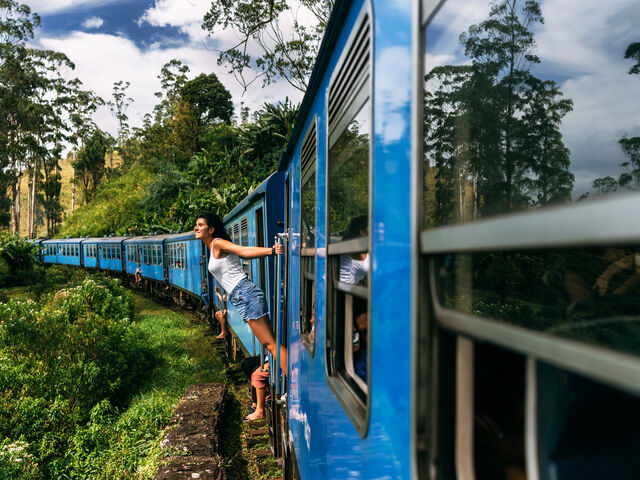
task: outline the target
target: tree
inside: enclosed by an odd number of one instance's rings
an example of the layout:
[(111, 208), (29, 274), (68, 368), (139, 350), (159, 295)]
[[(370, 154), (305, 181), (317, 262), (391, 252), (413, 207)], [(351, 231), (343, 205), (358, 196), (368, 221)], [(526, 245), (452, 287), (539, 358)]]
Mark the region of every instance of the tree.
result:
[(637, 62), (629, 69), (629, 74), (640, 74), (640, 42), (636, 42), (629, 45), (625, 52), (624, 59), (632, 59)]
[[(223, 30), (234, 29), (240, 41), (232, 47), (219, 51), (218, 64), (228, 66), (230, 72), (245, 90), (258, 78), (263, 77), (263, 86), (282, 77), (291, 85), (301, 91), (305, 91), (330, 14), (335, 0), (303, 0), (296, 2), (281, 0), (256, 0), (249, 2), (239, 2), (235, 0), (218, 0), (212, 2), (202, 24), (203, 28), (213, 35), (218, 29)], [(299, 19), (311, 16), (316, 22), (312, 25), (306, 25)], [(281, 29), (284, 23), (293, 24), (285, 30)], [(257, 47), (259, 53), (255, 55), (249, 54)]]
[(85, 146), (78, 152), (77, 159), (73, 162), (73, 166), (77, 175), (76, 179), (81, 185), (83, 189), (85, 204), (89, 202), (103, 177), (105, 173), (105, 157), (109, 143), (107, 136), (97, 128), (88, 140)]
[(113, 100), (107, 103), (112, 114), (118, 123), (118, 132), (117, 145), (122, 150), (125, 142), (130, 134), (128, 119), (126, 112), (133, 101), (133, 99), (127, 96), (126, 92), (130, 86), (130, 82), (126, 81), (116, 81), (113, 86)]
[[(560, 128), (563, 118), (573, 107), (572, 102), (564, 97), (555, 81), (538, 79), (531, 72), (531, 65), (541, 62), (535, 54), (535, 40), (531, 28), (533, 24), (543, 22), (540, 7), (536, 1), (503, 0), (492, 5), (489, 17), (460, 35), (460, 41), (470, 59), (470, 64), (458, 66), (443, 66), (435, 68), (425, 76), (425, 154), (434, 171), (427, 170), (427, 176), (432, 175), (435, 186), (434, 199), (435, 208), (426, 220), (438, 224), (464, 220), (468, 216), (475, 217), (568, 200), (573, 186), (574, 178), (569, 169), (569, 152), (563, 142)], [(467, 199), (471, 195), (471, 206)]]
[(199, 125), (210, 125), (219, 122), (223, 122), (230, 123), (233, 112), (233, 104), (231, 94), (218, 79), (214, 73), (208, 75), (202, 74), (184, 84), (180, 90), (180, 98), (192, 106), (196, 114), (197, 120)]
[[(2, 184), (0, 188), (0, 204), (11, 202), (11, 228), (13, 233), (19, 232), (20, 224), (20, 182), (22, 163), (25, 153), (25, 139), (29, 121), (33, 118), (29, 113), (31, 95), (35, 87), (36, 78), (31, 62), (30, 53), (26, 46), (26, 42), (33, 37), (34, 31), (40, 24), (39, 16), (31, 13), (30, 7), (18, 3), (13, 0), (0, 0), (0, 144), (4, 145), (0, 150), (0, 168)], [(7, 199), (3, 193), (10, 189), (11, 199)]]
[(161, 91), (154, 94), (160, 101), (154, 108), (155, 120), (160, 123), (164, 121), (168, 118), (171, 118), (180, 99), (180, 91), (187, 81), (187, 74), (190, 68), (177, 59), (172, 59), (163, 66), (160, 73), (157, 78), (161, 81)]
[(186, 82), (180, 90), (180, 102), (175, 110), (172, 122), (172, 131), (175, 145), (188, 145), (188, 152), (192, 155), (197, 151), (198, 143), (198, 137), (204, 128), (219, 123), (230, 123), (233, 112), (233, 104), (231, 94), (218, 79), (215, 74), (201, 74), (192, 80)]

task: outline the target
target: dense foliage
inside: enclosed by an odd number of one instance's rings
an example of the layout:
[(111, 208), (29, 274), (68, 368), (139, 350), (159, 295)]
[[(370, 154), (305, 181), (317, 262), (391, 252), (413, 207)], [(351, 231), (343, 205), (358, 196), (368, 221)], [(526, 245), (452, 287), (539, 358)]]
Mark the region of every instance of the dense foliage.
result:
[[(0, 458), (20, 457), (24, 459), (26, 478), (41, 478), (35, 474), (58, 478), (67, 467), (66, 452), (75, 441), (73, 437), (101, 412), (125, 406), (154, 362), (154, 356), (139, 328), (132, 323), (133, 307), (131, 295), (118, 281), (96, 277), (87, 279), (80, 284), (49, 295), (40, 303), (12, 299), (0, 305), (0, 389), (3, 393), (0, 397)], [(14, 478), (13, 462), (0, 462), (0, 478)]]
[(160, 133), (173, 131), (171, 124), (156, 123), (141, 131), (123, 147), (124, 155), (132, 159), (131, 166), (120, 175), (114, 175), (97, 189), (92, 202), (78, 209), (66, 221), (62, 231), (64, 236), (99, 236), (111, 234), (143, 234), (159, 231), (184, 231), (192, 228), (197, 213), (201, 210), (212, 210), (223, 216), (254, 188), (276, 169), (283, 148), (291, 132), (298, 108), (286, 101), (277, 105), (267, 104), (253, 116), (253, 121), (238, 125), (226, 123), (215, 123), (202, 126), (198, 138), (199, 152), (190, 157), (184, 155), (184, 151), (169, 143), (159, 149), (159, 138), (171, 138)]
[(0, 238), (0, 286), (13, 285), (22, 284), (30, 280), (36, 261), (35, 248), (32, 243), (24, 241), (16, 236), (2, 235)]

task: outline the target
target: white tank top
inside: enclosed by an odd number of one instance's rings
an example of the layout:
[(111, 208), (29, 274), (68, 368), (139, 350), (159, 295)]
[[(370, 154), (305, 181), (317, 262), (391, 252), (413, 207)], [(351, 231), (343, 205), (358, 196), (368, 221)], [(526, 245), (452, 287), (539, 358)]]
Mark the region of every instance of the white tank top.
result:
[(215, 258), (212, 249), (208, 265), (208, 270), (221, 285), (224, 290), (230, 294), (235, 286), (243, 279), (247, 277), (242, 268), (241, 260), (236, 254), (228, 253), (226, 257), (218, 259)]

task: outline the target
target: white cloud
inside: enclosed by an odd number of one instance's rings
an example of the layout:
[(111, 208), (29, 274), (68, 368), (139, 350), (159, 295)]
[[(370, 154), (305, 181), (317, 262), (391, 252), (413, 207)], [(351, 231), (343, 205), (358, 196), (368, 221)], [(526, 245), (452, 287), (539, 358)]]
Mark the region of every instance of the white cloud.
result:
[(83, 23), (82, 26), (87, 29), (93, 29), (98, 28), (103, 25), (104, 21), (102, 18), (98, 17), (89, 17), (91, 18), (87, 18)]
[(381, 50), (377, 57), (375, 69), (376, 73), (377, 89), (380, 96), (375, 100), (378, 113), (376, 117), (375, 128), (377, 134), (381, 134), (385, 144), (396, 142), (407, 132), (408, 120), (404, 114), (410, 101), (411, 82), (412, 78), (411, 71), (411, 55), (409, 49), (403, 46), (392, 46)]
[(19, 3), (24, 3), (30, 7), (32, 11), (41, 15), (58, 13), (79, 8), (92, 7), (98, 7), (121, 2), (124, 0), (23, 0)]
[[(39, 47), (64, 52), (75, 63), (76, 69), (68, 74), (69, 78), (77, 77), (83, 81), (83, 88), (92, 90), (107, 101), (112, 99), (113, 83), (119, 81), (128, 81), (131, 85), (126, 94), (135, 100), (127, 112), (131, 126), (141, 126), (144, 114), (151, 112), (158, 101), (153, 93), (161, 89), (157, 77), (163, 65), (173, 58), (178, 59), (190, 67), (189, 77), (193, 78), (201, 73), (214, 73), (231, 93), (237, 110), (241, 101), (254, 112), (266, 102), (284, 101), (285, 96), (296, 102), (301, 100), (301, 93), (284, 83), (273, 84), (262, 89), (253, 87), (242, 96), (242, 90), (238, 83), (217, 64), (215, 53), (205, 49), (200, 45), (184, 45), (164, 48), (157, 44), (145, 50), (140, 49), (130, 40), (121, 36), (76, 31), (59, 38), (44, 37), (39, 38)], [(107, 107), (102, 107), (96, 114), (94, 119), (99, 127), (115, 136), (117, 129), (117, 125)]]

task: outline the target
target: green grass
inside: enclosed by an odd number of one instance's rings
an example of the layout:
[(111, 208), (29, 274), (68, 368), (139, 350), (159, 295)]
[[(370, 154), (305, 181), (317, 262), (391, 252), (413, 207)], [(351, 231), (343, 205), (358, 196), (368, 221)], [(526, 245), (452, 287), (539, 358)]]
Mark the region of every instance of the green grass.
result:
[[(150, 298), (133, 291), (135, 328), (141, 333), (155, 360), (152, 369), (129, 399), (123, 399), (123, 407), (117, 409), (107, 401), (100, 402), (92, 409), (89, 422), (73, 431), (64, 457), (47, 466), (48, 478), (117, 480), (122, 479), (152, 479), (157, 472), (163, 455), (160, 445), (163, 432), (177, 404), (190, 384), (209, 382), (227, 382), (222, 352), (213, 349), (204, 333), (208, 326), (192, 314), (174, 311)], [(60, 266), (52, 266), (39, 272), (34, 283), (27, 286), (17, 286), (0, 290), (0, 302), (11, 298), (21, 300), (36, 299), (82, 281), (88, 274), (79, 269)], [(231, 460), (222, 464), (232, 471), (236, 462)], [(238, 434), (238, 426), (229, 431)], [(29, 478), (38, 479), (43, 478), (37, 475)]]
[(136, 313), (136, 322), (148, 339), (148, 345), (157, 353), (159, 360), (149, 378), (132, 400), (127, 409), (112, 419), (106, 418), (101, 422), (108, 432), (103, 450), (98, 451), (90, 460), (95, 467), (86, 472), (87, 476), (78, 478), (114, 479), (151, 479), (157, 473), (162, 455), (160, 447), (161, 434), (173, 413), (175, 407), (189, 385), (196, 383), (225, 381), (224, 367), (220, 359), (216, 358), (203, 333), (206, 328), (205, 324), (196, 324), (190, 315), (171, 311), (149, 298), (134, 293), (134, 302)]

